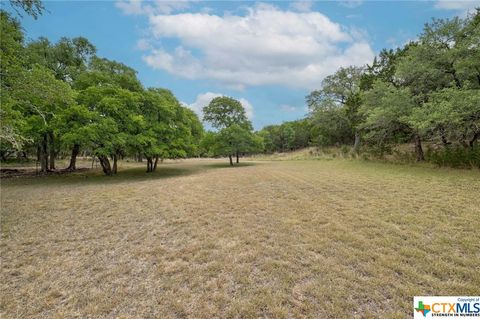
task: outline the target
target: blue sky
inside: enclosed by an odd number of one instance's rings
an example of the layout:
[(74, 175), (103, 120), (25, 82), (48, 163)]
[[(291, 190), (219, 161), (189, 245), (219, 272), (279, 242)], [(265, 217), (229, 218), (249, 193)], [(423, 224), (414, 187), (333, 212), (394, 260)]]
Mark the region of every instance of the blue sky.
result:
[[(44, 36), (55, 42), (62, 36), (70, 37), (85, 36), (97, 47), (98, 55), (125, 63), (138, 71), (138, 76), (145, 86), (164, 87), (172, 90), (179, 100), (198, 111), (216, 95), (229, 95), (242, 101), (257, 130), (266, 125), (302, 118), (306, 112), (304, 97), (313, 89), (320, 87), (321, 80), (341, 66), (366, 64), (383, 48), (393, 48), (416, 38), (431, 17), (446, 18), (464, 14), (476, 4), (471, 1), (360, 1), (276, 1), (272, 2), (202, 1), (140, 1), (122, 0), (118, 1), (44, 1), (47, 12), (36, 21), (27, 16), (20, 18), (28, 40)], [(2, 1), (2, 7), (11, 11), (6, 2)]]

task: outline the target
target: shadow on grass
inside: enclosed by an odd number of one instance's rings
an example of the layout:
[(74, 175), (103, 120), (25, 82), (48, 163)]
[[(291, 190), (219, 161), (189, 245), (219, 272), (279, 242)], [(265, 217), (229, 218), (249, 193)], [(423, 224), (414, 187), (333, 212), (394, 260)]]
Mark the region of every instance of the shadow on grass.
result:
[(99, 168), (78, 172), (73, 172), (69, 174), (60, 175), (32, 176), (23, 176), (15, 178), (1, 179), (2, 186), (15, 185), (38, 185), (57, 184), (61, 185), (76, 184), (112, 184), (130, 182), (138, 182), (159, 179), (164, 179), (195, 174), (214, 169), (224, 169), (228, 168), (235, 169), (237, 168), (256, 165), (255, 163), (247, 162), (236, 164), (231, 167), (229, 163), (217, 162), (212, 163), (206, 162), (201, 162), (197, 163), (176, 163), (160, 164), (155, 172), (147, 173), (145, 167), (140, 167), (119, 168), (118, 174), (111, 176), (105, 176)]

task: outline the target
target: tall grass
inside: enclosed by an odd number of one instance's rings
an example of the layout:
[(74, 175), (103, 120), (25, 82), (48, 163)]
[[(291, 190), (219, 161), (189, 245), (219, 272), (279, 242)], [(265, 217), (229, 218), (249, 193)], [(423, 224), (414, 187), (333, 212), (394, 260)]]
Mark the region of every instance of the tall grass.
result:
[[(378, 146), (362, 146), (358, 152), (354, 152), (351, 146), (325, 147), (313, 147), (286, 153), (276, 153), (267, 155), (263, 154), (252, 156), (253, 160), (298, 160), (321, 159), (342, 159), (378, 161), (402, 164), (411, 164), (417, 162), (417, 158), (411, 145), (403, 144), (401, 145), (376, 147)], [(425, 158), (426, 162), (442, 167), (465, 168), (480, 168), (480, 147), (468, 148), (460, 146), (451, 146), (447, 148), (436, 148), (426, 145)]]

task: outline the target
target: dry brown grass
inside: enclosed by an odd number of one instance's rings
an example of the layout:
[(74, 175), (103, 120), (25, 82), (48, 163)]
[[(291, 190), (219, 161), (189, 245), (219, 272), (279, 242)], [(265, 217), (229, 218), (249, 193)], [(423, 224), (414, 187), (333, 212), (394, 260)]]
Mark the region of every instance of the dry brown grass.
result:
[(143, 174), (144, 167), (121, 172), (117, 177), (107, 178), (94, 174), (3, 181), (1, 191), (2, 235), (1, 246), (2, 268), (0, 288), (2, 318), (353, 318), (411, 318), (413, 295), (479, 295), (480, 289), (480, 172), (452, 170), (337, 160), (333, 161), (284, 161), (256, 163), (230, 168), (217, 161), (192, 161), (162, 165), (156, 175)]

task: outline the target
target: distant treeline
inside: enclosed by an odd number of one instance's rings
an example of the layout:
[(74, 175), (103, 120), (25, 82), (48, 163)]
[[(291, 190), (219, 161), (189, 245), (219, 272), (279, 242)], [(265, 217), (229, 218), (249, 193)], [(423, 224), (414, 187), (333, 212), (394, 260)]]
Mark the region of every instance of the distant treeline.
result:
[[(480, 9), (466, 18), (436, 19), (427, 24), (418, 39), (394, 50), (382, 50), (370, 65), (363, 67), (353, 67), (340, 68), (336, 73), (325, 78), (320, 89), (311, 92), (306, 98), (310, 114), (303, 120), (265, 127), (258, 134), (264, 138), (265, 152), (282, 152), (309, 146), (351, 145), (353, 153), (367, 150), (381, 156), (392, 152), (392, 145), (411, 143), (417, 161), (429, 160), (442, 165), (465, 166), (473, 165), (480, 166), (480, 148), (477, 143), (480, 136)], [(423, 142), (429, 142), (426, 150)]]
[[(55, 159), (69, 156), (69, 169), (75, 170), (77, 156), (82, 153), (98, 158), (105, 174), (116, 174), (118, 159), (125, 157), (146, 159), (148, 172), (155, 171), (159, 159), (199, 156), (229, 156), (231, 164), (243, 154), (285, 152), (311, 146), (348, 146), (352, 154), (369, 152), (381, 157), (392, 152), (395, 145), (411, 143), (415, 161), (428, 160), (442, 165), (461, 166), (480, 166), (480, 45), (480, 9), (466, 18), (440, 19), (427, 24), (417, 40), (395, 50), (382, 50), (372, 63), (363, 67), (344, 67), (324, 79), (321, 87), (305, 97), (309, 112), (305, 119), (265, 127), (255, 133), (241, 103), (229, 97), (219, 97), (203, 108), (204, 118), (218, 131), (205, 133), (201, 122), (195, 113), (181, 104), (169, 90), (161, 88), (144, 88), (138, 79), (135, 70), (121, 63), (96, 56), (96, 47), (84, 38), (62, 38), (55, 44), (43, 37), (26, 43), (20, 23), (6, 11), (1, 11), (0, 64), (1, 83), (0, 136), (0, 159), (36, 157), (43, 172), (55, 169)], [(42, 12), (41, 1), (12, 2), (28, 5), (20, 8), (35, 17)]]

